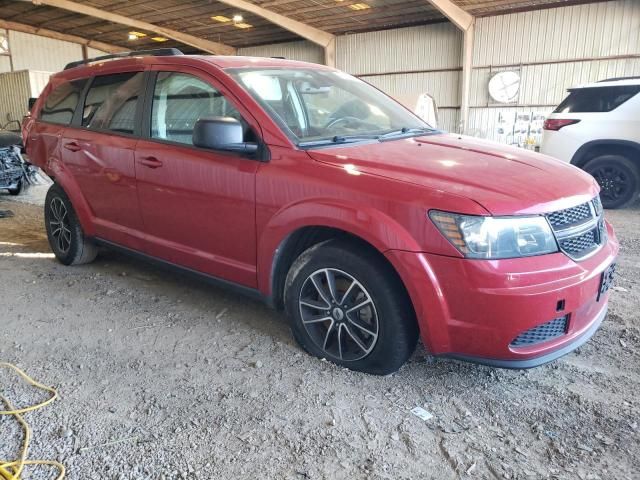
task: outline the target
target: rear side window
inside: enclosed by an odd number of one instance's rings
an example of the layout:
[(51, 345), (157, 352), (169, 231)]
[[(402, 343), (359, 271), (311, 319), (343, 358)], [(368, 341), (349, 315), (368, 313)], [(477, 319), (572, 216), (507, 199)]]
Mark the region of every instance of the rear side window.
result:
[(572, 90), (568, 97), (558, 106), (554, 113), (589, 113), (610, 112), (621, 105), (640, 92), (640, 86), (633, 85), (626, 85), (624, 86), (606, 87), (584, 88)]
[(82, 126), (95, 130), (108, 130), (121, 133), (133, 134), (135, 130), (135, 118), (137, 105), (143, 86), (143, 72), (118, 74), (95, 77), (87, 93), (83, 110), (82, 121)]
[(85, 79), (68, 82), (64, 82), (52, 90), (47, 97), (39, 115), (40, 120), (53, 123), (67, 125), (71, 123), (76, 108), (82, 91), (87, 80)]

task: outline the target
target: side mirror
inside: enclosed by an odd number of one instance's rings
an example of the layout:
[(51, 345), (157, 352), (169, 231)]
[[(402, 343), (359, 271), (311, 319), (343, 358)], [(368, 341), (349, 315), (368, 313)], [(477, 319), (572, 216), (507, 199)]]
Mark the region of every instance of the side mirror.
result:
[(28, 110), (30, 113), (32, 109), (36, 102), (38, 98), (31, 97), (28, 101)]
[(234, 118), (228, 117), (205, 117), (197, 120), (195, 124), (192, 139), (193, 145), (202, 148), (217, 150), (230, 151), (244, 153), (255, 153), (258, 149), (257, 143), (247, 143), (243, 142), (244, 131), (240, 122)]

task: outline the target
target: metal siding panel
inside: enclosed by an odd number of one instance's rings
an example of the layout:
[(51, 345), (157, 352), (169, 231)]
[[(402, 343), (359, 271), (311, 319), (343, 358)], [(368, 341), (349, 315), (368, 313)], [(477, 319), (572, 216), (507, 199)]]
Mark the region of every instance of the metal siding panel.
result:
[(640, 53), (640, 2), (633, 0), (612, 1), (524, 12), (491, 17), (478, 18), (476, 24), (476, 36), (473, 56), (475, 65), (479, 66), (522, 63), (634, 54)]
[(4, 125), (9, 120), (14, 120), (21, 121), (27, 110), (27, 101), (30, 96), (31, 91), (30, 87), (29, 72), (25, 70), (0, 74), (0, 126)]
[(11, 71), (11, 62), (9, 56), (5, 55), (0, 55), (0, 73), (7, 72)]
[[(626, 59), (608, 59), (524, 66), (513, 70), (520, 70), (521, 84), (518, 102), (513, 106), (522, 105), (548, 105), (553, 106), (559, 104), (566, 95), (566, 90), (574, 86), (614, 77), (627, 76), (640, 76), (640, 58), (630, 58)], [(484, 107), (495, 102), (488, 96), (488, 82), (492, 75), (506, 69), (496, 69), (480, 68), (472, 71), (471, 103), (472, 107)]]
[(456, 68), (461, 66), (462, 33), (449, 22), (428, 25), (347, 35), (337, 37), (336, 54), (337, 67), (352, 74), (388, 73), (411, 70), (425, 70), (449, 68)]
[(396, 99), (413, 110), (420, 94), (427, 93), (433, 97), (438, 105), (445, 107), (460, 106), (460, 91), (458, 87), (461, 75), (459, 71), (446, 71), (444, 72), (432, 72), (409, 74), (393, 74), (369, 77), (365, 76), (360, 77)]
[(307, 41), (292, 42), (264, 45), (252, 47), (238, 48), (238, 55), (264, 57), (284, 57), (288, 59), (313, 63), (324, 64), (324, 48)]
[(9, 40), (13, 58), (14, 70), (21, 70), (25, 69), (56, 72), (62, 70), (67, 63), (78, 60), (82, 58), (82, 50), (81, 45), (69, 42), (51, 39), (35, 35), (19, 32), (9, 31)]
[(38, 97), (44, 89), (48, 83), (51, 73), (49, 72), (33, 71), (29, 71), (30, 89), (30, 97)]
[(454, 132), (458, 131), (458, 127), (460, 114), (460, 110), (456, 108), (447, 108), (445, 109), (439, 109), (438, 114), (438, 122), (439, 120), (438, 128), (450, 132)]
[[(469, 118), (469, 129), (468, 134), (472, 136), (489, 139), (503, 143), (513, 144), (514, 140), (512, 135), (500, 134), (498, 130), (500, 115), (506, 116), (513, 115), (517, 113), (536, 114), (541, 114), (546, 116), (552, 111), (551, 107), (532, 108), (518, 107), (503, 107), (499, 108), (471, 108)], [(519, 137), (523, 138), (524, 134)], [(506, 125), (513, 125), (509, 123)]]
[(93, 58), (101, 56), (108, 55), (109, 53), (94, 48), (88, 47), (87, 50), (87, 54), (88, 58)]

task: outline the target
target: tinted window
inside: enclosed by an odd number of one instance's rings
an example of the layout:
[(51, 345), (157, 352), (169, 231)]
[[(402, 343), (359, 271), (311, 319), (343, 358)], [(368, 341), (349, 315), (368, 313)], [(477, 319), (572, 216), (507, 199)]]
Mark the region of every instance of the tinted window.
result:
[(143, 85), (143, 73), (127, 73), (95, 77), (87, 94), (83, 110), (82, 125), (95, 130), (110, 130), (116, 132), (133, 134), (135, 129), (135, 114), (138, 101)]
[(613, 87), (601, 87), (577, 89), (572, 91), (569, 95), (557, 108), (553, 113), (592, 112), (608, 112), (613, 110), (640, 92), (640, 86), (617, 86)]
[(192, 75), (166, 72), (160, 72), (157, 78), (154, 93), (151, 124), (151, 137), (187, 144), (192, 144), (192, 136), (195, 124), (198, 119), (205, 117), (233, 117), (242, 122), (246, 133), (249, 129), (238, 112), (219, 91), (209, 84)]
[(44, 121), (61, 124), (70, 124), (86, 81), (85, 79), (70, 82), (66, 82), (53, 89), (46, 99), (45, 103), (40, 112), (39, 119)]

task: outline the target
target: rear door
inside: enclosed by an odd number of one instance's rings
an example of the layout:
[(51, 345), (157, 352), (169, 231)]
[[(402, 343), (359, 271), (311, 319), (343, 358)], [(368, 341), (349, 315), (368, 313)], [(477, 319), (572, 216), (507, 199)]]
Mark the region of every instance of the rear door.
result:
[(44, 93), (44, 103), (37, 114), (37, 118), (30, 121), (27, 136), (24, 141), (31, 162), (44, 169), (52, 158), (56, 158), (60, 153), (60, 141), (66, 127), (71, 123), (87, 79), (71, 81), (53, 79), (51, 85)]
[(91, 209), (94, 219), (96, 236), (103, 239), (134, 249), (144, 249), (144, 241), (136, 188), (134, 153), (138, 139), (145, 75), (141, 69), (99, 76), (93, 79), (86, 92), (82, 108), (73, 125), (65, 130), (61, 144), (61, 154), (66, 167), (71, 171)]
[(245, 125), (245, 141), (256, 141), (258, 129), (255, 121), (214, 78), (198, 69), (186, 67), (155, 66), (150, 81), (151, 85), (146, 101), (143, 137), (136, 147), (136, 166), (138, 195), (151, 255), (205, 273), (251, 287), (256, 286), (255, 177), (260, 161), (237, 153), (208, 150), (196, 147), (191, 143), (194, 126), (198, 118), (214, 116), (235, 117)]

